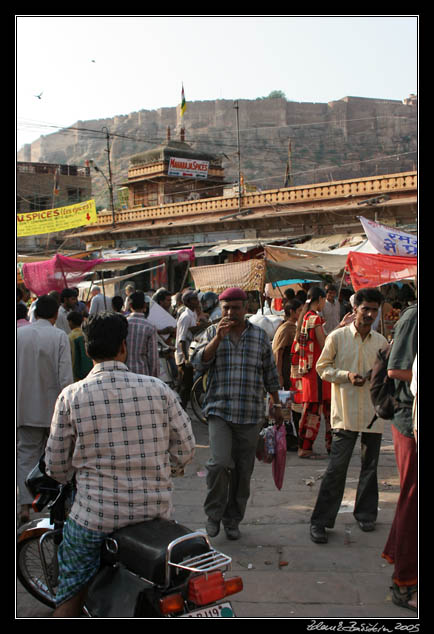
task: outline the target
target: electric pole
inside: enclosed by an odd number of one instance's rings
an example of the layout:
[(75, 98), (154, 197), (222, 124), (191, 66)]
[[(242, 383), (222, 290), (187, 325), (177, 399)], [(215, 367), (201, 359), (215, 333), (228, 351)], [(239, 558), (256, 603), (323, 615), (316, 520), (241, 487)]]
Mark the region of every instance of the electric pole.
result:
[(238, 100), (234, 102), (234, 108), (236, 111), (237, 133), (237, 143), (238, 165), (238, 201), (239, 211), (241, 211), (241, 168), (240, 145), (239, 121), (239, 109)]
[(106, 151), (107, 153), (108, 167), (109, 177), (108, 182), (110, 197), (110, 202), (112, 217), (112, 222), (113, 228), (115, 225), (115, 217), (114, 204), (113, 191), (112, 176), (110, 158), (110, 137), (108, 129), (104, 126), (101, 131), (105, 131), (106, 135), (107, 147)]

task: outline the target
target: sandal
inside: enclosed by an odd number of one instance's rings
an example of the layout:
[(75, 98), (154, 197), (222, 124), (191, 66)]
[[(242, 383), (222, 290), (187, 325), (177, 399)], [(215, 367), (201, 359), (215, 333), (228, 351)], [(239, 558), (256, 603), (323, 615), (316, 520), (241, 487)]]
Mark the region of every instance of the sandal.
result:
[(324, 458), (326, 457), (322, 455), (314, 452), (309, 452), (311, 453), (302, 454), (298, 453), (298, 457), (302, 459), (322, 460), (326, 459)]
[(411, 605), (410, 602), (412, 600), (412, 596), (417, 592), (417, 586), (403, 586), (401, 587), (394, 583), (391, 587), (392, 593), (392, 600), (395, 605), (409, 609), (417, 612), (417, 606)]

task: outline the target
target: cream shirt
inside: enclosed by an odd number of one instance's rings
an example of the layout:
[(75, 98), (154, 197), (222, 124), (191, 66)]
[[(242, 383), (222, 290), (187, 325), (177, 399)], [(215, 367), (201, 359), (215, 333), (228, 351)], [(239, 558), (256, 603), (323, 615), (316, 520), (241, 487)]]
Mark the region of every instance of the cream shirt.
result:
[(383, 419), (377, 419), (370, 429), (366, 429), (375, 413), (370, 397), (369, 380), (361, 387), (354, 387), (348, 379), (348, 372), (357, 373), (364, 376), (373, 368), (377, 352), (387, 341), (380, 333), (371, 330), (364, 341), (353, 324), (336, 330), (327, 336), (321, 355), (316, 364), (316, 368), (321, 379), (332, 383), (331, 402), (331, 428), (336, 429), (342, 429), (359, 432), (383, 433), (384, 423)]

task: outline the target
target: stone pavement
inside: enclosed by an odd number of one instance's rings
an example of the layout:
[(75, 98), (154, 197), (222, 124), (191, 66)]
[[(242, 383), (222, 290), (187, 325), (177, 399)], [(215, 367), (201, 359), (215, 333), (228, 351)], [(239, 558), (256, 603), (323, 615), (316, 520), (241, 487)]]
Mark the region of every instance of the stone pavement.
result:
[[(244, 520), (240, 527), (242, 536), (239, 541), (228, 541), (223, 530), (211, 540), (215, 548), (233, 557), (232, 573), (241, 575), (244, 582), (243, 592), (230, 598), (237, 618), (339, 619), (375, 620), (391, 619), (398, 621), (416, 618), (416, 613), (394, 605), (391, 600), (390, 585), (393, 569), (381, 556), (393, 518), (399, 491), (399, 478), (395, 461), (390, 424), (386, 424), (378, 472), (380, 495), (377, 529), (371, 533), (362, 533), (352, 514), (360, 463), (360, 440), (357, 445), (349, 468), (344, 499), (334, 530), (329, 532), (329, 544), (315, 545), (309, 537), (309, 521), (327, 461), (300, 460), (294, 452), (288, 452), (283, 488), (279, 491), (274, 484), (271, 465), (256, 461), (252, 480), (251, 495)], [(197, 445), (194, 461), (186, 467), (184, 477), (175, 480), (174, 519), (194, 530), (204, 529), (206, 520), (202, 506), (206, 491), (205, 466), (208, 455), (208, 429), (190, 412)], [(52, 611), (36, 601), (18, 583), (16, 618), (48, 618)], [(315, 445), (321, 452), (324, 436), (322, 428)]]

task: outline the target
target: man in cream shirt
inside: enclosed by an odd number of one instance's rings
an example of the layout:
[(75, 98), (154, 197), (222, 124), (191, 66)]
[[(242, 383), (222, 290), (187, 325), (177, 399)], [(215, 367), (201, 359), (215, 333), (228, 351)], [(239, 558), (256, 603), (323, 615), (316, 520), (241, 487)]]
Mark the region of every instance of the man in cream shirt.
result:
[(355, 321), (348, 326), (334, 330), (327, 338), (316, 368), (321, 379), (332, 383), (331, 423), (333, 437), (329, 465), (323, 478), (315, 507), (311, 519), (310, 536), (315, 543), (326, 543), (329, 539), (325, 528), (333, 528), (343, 497), (348, 466), (359, 434), (361, 434), (362, 461), (354, 509), (354, 515), (362, 530), (371, 531), (375, 529), (378, 505), (378, 491), (377, 468), (384, 422), (380, 418), (368, 429), (375, 413), (370, 396), (368, 375), (373, 366), (377, 352), (387, 341), (382, 335), (371, 329), (376, 317), (382, 301), (381, 293), (377, 289), (366, 288), (358, 291), (354, 299)]

